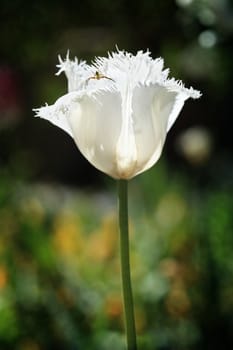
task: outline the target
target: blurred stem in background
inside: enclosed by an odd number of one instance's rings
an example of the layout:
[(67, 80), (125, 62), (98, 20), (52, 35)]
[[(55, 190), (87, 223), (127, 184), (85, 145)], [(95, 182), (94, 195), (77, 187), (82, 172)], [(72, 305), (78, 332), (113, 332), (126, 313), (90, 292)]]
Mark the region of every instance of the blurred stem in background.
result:
[(121, 268), (122, 280), (122, 286), (124, 307), (126, 332), (127, 340), (128, 350), (137, 350), (136, 337), (135, 324), (134, 311), (133, 298), (130, 273), (129, 240), (128, 217), (128, 180), (118, 180), (118, 187), (119, 209), (119, 218), (120, 240)]

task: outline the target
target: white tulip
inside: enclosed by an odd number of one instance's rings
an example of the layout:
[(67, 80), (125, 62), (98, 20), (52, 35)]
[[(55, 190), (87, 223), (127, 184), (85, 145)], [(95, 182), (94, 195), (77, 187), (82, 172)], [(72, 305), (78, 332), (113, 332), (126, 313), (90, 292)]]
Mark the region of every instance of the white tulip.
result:
[(65, 72), (68, 82), (68, 93), (57, 100), (53, 105), (40, 108), (36, 110), (36, 115), (47, 120), (66, 131), (74, 140), (82, 154), (93, 166), (116, 179), (129, 179), (153, 166), (160, 157), (167, 133), (175, 121), (181, 110), (187, 98), (199, 98), (202, 94), (192, 88), (188, 89), (183, 86), (182, 82), (168, 79), (168, 69), (163, 70), (163, 62), (162, 58), (152, 59), (148, 51), (144, 53), (140, 50), (136, 55), (123, 51), (117, 51), (106, 57), (98, 57), (90, 66), (84, 61), (70, 60), (68, 54), (64, 61), (59, 57), (60, 64), (58, 74)]

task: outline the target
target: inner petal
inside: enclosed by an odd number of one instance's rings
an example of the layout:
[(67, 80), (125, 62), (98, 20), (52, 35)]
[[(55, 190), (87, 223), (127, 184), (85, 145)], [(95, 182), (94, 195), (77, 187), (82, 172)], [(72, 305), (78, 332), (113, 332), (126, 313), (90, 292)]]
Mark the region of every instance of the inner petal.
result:
[(100, 92), (95, 97), (91, 96), (85, 96), (73, 105), (69, 118), (69, 122), (72, 129), (75, 141), (82, 154), (90, 161), (90, 163), (100, 170), (114, 177), (116, 170), (116, 163), (115, 159), (116, 155), (116, 145), (121, 129), (121, 100), (118, 92)]
[(154, 85), (150, 87), (139, 87), (135, 88), (133, 100), (133, 122), (137, 151), (137, 161), (138, 173), (145, 170), (150, 166), (152, 166), (151, 162), (156, 162), (161, 153), (166, 136), (167, 125), (171, 111), (172, 111), (174, 106), (176, 93), (168, 91), (167, 89), (158, 85)]
[(122, 122), (120, 135), (117, 143), (116, 152), (116, 158), (118, 171), (121, 178), (128, 178), (134, 173), (137, 160), (137, 151), (135, 141), (135, 137), (133, 128), (132, 109), (132, 100), (133, 90), (128, 84), (124, 87), (126, 88), (121, 91), (122, 105)]

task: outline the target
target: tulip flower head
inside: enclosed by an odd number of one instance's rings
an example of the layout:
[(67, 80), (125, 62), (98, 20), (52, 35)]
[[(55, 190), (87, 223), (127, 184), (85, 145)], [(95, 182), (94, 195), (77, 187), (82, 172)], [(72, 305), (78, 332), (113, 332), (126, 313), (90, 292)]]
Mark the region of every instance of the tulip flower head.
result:
[(52, 105), (36, 109), (36, 115), (47, 120), (66, 131), (74, 140), (80, 151), (89, 162), (98, 169), (116, 179), (129, 179), (153, 166), (160, 157), (167, 134), (180, 112), (187, 98), (197, 98), (201, 96), (200, 92), (192, 88), (186, 89), (181, 81), (168, 78), (169, 69), (163, 69), (163, 62), (162, 58), (152, 59), (149, 51), (145, 52), (139, 51), (136, 55), (123, 51), (118, 50), (105, 57), (97, 57), (92, 64), (88, 65), (85, 61), (69, 60), (69, 53), (63, 61), (59, 56), (58, 74), (64, 72), (68, 80), (68, 93), (61, 97)]

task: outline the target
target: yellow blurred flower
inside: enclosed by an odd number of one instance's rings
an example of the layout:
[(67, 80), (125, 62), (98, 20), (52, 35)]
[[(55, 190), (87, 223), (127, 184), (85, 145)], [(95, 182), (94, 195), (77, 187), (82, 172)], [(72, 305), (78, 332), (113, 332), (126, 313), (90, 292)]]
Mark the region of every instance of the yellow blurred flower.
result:
[(79, 222), (76, 217), (71, 214), (62, 214), (54, 221), (54, 228), (53, 243), (57, 251), (62, 255), (67, 258), (73, 259), (78, 257), (79, 254), (83, 251), (84, 239), (81, 229), (81, 226)]
[(118, 229), (116, 219), (116, 217), (112, 215), (107, 215), (103, 220), (101, 227), (96, 231), (90, 235), (87, 244), (87, 255), (91, 258), (97, 261), (102, 261), (110, 259), (114, 256), (117, 245), (118, 233)]

